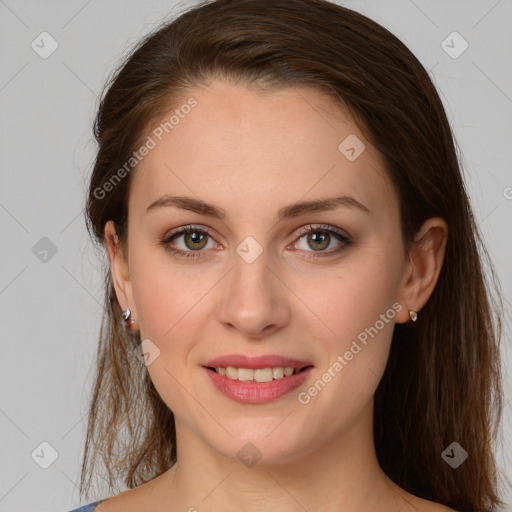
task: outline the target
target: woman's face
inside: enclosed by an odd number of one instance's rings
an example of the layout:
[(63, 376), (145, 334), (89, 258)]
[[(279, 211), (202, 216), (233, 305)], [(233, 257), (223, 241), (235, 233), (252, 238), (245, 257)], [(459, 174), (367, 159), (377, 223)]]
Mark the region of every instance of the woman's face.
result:
[[(148, 356), (148, 372), (158, 392), (175, 415), (178, 432), (192, 436), (216, 451), (233, 458), (248, 441), (264, 461), (290, 461), (359, 428), (370, 423), (373, 395), (386, 365), (395, 322), (409, 317), (403, 291), (409, 267), (403, 253), (397, 197), (384, 170), (383, 160), (346, 113), (342, 113), (331, 100), (312, 88), (288, 88), (274, 93), (262, 93), (228, 82), (215, 81), (205, 88), (189, 90), (198, 103), (192, 108), (178, 108), (179, 114), (167, 131), (156, 123), (147, 154), (133, 172), (129, 201), (128, 264), (114, 264), (116, 291), (123, 307), (129, 306), (138, 323)], [(281, 377), (284, 366), (309, 367), (298, 375)], [(227, 371), (231, 377), (213, 373), (209, 366), (247, 368)], [(177, 229), (189, 225), (193, 228), (170, 239)], [(235, 356), (235, 360), (211, 362), (225, 356)], [(170, 197), (188, 198), (180, 203)], [(255, 378), (272, 382), (245, 381)]]

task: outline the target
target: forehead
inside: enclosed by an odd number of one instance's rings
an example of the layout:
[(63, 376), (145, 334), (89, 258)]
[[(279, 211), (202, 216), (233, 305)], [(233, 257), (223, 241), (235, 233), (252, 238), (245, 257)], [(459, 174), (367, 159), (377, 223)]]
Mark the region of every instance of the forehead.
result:
[(348, 193), (374, 211), (396, 210), (390, 214), (396, 214), (397, 200), (384, 167), (381, 155), (366, 139), (348, 113), (329, 96), (311, 87), (288, 87), (271, 93), (226, 81), (214, 81), (205, 87), (189, 89), (181, 102), (175, 102), (171, 110), (153, 124), (149, 135), (153, 147), (137, 166), (132, 181), (130, 195), (130, 210), (141, 212), (152, 202), (164, 194), (196, 196), (204, 200), (236, 211), (237, 217), (251, 219), (255, 212), (261, 213), (273, 204), (278, 208), (296, 201)]

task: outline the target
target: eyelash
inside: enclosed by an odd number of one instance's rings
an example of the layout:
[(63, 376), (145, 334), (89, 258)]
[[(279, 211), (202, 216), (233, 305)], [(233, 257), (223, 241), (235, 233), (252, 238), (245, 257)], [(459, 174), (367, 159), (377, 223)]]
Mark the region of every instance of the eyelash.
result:
[[(301, 229), (297, 235), (296, 240), (300, 240), (305, 235), (316, 232), (334, 234), (337, 239), (342, 243), (337, 249), (327, 251), (304, 251), (312, 254), (307, 258), (327, 257), (337, 254), (349, 247), (353, 245), (353, 241), (346, 236), (340, 231), (328, 225), (323, 224), (315, 226), (310, 225)], [(202, 233), (213, 239), (210, 228), (204, 227), (200, 227), (192, 225), (187, 225), (176, 229), (175, 231), (159, 239), (159, 243), (163, 246), (165, 250), (180, 257), (191, 258), (197, 258), (204, 257), (199, 254), (204, 250), (195, 250), (184, 251), (173, 246), (169, 243), (181, 235), (193, 232), (197, 232)]]

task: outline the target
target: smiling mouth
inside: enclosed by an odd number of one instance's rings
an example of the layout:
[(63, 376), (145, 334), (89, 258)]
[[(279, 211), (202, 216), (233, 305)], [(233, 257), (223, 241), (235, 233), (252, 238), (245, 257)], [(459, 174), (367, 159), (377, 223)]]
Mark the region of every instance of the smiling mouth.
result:
[(254, 369), (230, 367), (206, 367), (207, 369), (227, 378), (233, 380), (249, 382), (268, 382), (275, 380), (283, 379), (302, 372), (309, 368), (313, 368), (311, 364), (300, 368), (288, 367), (270, 367)]

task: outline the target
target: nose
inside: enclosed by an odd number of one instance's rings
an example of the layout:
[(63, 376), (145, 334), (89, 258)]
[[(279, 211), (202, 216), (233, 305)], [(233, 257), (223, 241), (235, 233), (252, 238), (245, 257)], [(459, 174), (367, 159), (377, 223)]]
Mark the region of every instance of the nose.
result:
[(287, 298), (287, 289), (276, 275), (277, 271), (270, 267), (266, 252), (264, 250), (255, 261), (248, 263), (237, 254), (233, 255), (233, 268), (218, 291), (216, 313), (217, 319), (228, 329), (237, 330), (246, 338), (261, 339), (277, 331), (287, 325), (290, 319), (290, 310)]

